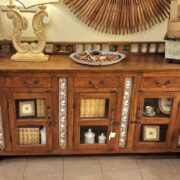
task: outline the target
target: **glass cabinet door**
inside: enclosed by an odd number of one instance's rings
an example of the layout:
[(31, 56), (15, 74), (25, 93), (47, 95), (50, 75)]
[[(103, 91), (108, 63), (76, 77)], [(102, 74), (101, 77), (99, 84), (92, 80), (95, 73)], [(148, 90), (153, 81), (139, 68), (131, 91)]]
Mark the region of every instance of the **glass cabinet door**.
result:
[(52, 118), (51, 107), (51, 100), (50, 93), (10, 93), (9, 96), (9, 114), (11, 122), (12, 134), (12, 140), (13, 148), (18, 151), (29, 151), (27, 150), (34, 151), (32, 150), (45, 151), (51, 149), (52, 144), (51, 140), (52, 136), (51, 128), (53, 124)]
[[(75, 142), (76, 148), (92, 148), (96, 149), (101, 148), (108, 148), (111, 141), (113, 141), (117, 138), (116, 127), (119, 123), (116, 119), (116, 114), (115, 110), (116, 106), (116, 94), (114, 93), (77, 93), (75, 99)], [(112, 137), (108, 137), (110, 136), (110, 133)]]
[(135, 122), (136, 126), (135, 135), (135, 147), (140, 148), (167, 148), (171, 146), (172, 146), (172, 142), (174, 125), (176, 120), (177, 109), (177, 105), (178, 97), (176, 93), (163, 92), (161, 93), (155, 92), (153, 93), (144, 93), (140, 94), (139, 99)]

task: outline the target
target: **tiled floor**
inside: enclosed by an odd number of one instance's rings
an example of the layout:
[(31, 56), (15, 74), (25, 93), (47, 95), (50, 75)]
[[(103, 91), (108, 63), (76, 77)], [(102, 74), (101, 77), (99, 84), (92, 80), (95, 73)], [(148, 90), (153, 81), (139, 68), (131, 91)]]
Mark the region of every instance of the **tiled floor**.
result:
[(10, 158), (6, 158), (0, 159), (0, 180), (180, 180), (180, 157), (176, 156), (152, 156), (149, 155), (145, 156), (80, 156), (62, 157), (58, 156), (54, 157), (42, 157)]

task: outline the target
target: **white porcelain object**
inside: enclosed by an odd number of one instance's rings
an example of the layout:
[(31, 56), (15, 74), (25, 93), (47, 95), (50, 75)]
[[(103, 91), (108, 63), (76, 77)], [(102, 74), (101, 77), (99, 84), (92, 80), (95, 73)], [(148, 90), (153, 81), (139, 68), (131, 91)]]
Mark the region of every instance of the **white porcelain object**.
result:
[(99, 136), (98, 135), (98, 140), (99, 144), (105, 144), (106, 139), (106, 135), (105, 137), (104, 133), (100, 133), (102, 134)]
[(145, 109), (145, 113), (150, 114), (154, 114), (154, 107), (150, 106), (146, 106)]
[(41, 144), (46, 144), (46, 128), (44, 126), (44, 128), (40, 130), (41, 140)]
[(158, 104), (159, 108), (164, 114), (169, 115), (171, 113), (172, 105), (173, 101), (172, 103), (172, 99), (166, 98), (161, 98), (160, 100), (159, 98)]
[(95, 142), (95, 133), (91, 131), (93, 130), (89, 129), (88, 130), (84, 135), (85, 139), (85, 142), (83, 143), (88, 144), (94, 144)]

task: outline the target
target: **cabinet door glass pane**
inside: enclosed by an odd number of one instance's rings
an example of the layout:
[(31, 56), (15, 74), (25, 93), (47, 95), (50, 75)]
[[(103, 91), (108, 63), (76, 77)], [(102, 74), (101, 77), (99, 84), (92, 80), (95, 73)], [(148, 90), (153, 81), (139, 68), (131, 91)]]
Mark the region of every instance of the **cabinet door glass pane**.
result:
[(19, 99), (17, 100), (16, 101), (16, 115), (17, 119), (26, 119), (30, 118), (31, 119), (44, 118), (46, 114), (45, 113), (45, 99)]
[(35, 145), (46, 144), (46, 127), (41, 126), (39, 127), (19, 127), (18, 130), (18, 141), (19, 145)]
[(172, 106), (173, 100), (172, 98), (146, 98), (144, 101), (143, 113), (143, 117), (147, 117), (151, 118), (149, 117), (169, 118), (171, 113)]
[(106, 126), (81, 126), (80, 129), (80, 143), (83, 144), (106, 144), (107, 142), (107, 137), (108, 127)]
[(80, 104), (80, 117), (83, 118), (103, 118), (108, 117), (109, 105), (109, 100), (107, 99), (81, 99)]
[(140, 135), (140, 141), (143, 142), (166, 142), (166, 138), (167, 134), (168, 126), (167, 124), (163, 125), (154, 125), (150, 124), (152, 125), (143, 125), (141, 126)]

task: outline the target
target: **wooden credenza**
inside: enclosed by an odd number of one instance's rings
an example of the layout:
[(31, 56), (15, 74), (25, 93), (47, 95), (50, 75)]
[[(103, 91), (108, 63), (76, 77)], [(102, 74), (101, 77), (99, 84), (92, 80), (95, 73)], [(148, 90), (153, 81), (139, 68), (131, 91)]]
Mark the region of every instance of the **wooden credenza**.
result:
[[(154, 55), (137, 55), (133, 56), (129, 56), (123, 61), (115, 65), (100, 67), (93, 67), (76, 64), (67, 56), (52, 56), (49, 62), (43, 63), (13, 62), (8, 58), (0, 58), (0, 156), (15, 155), (85, 154), (142, 153), (176, 153), (180, 152), (180, 66), (177, 64), (168, 64), (163, 62), (163, 57)], [(94, 141), (90, 143), (86, 141), (85, 134), (90, 129), (95, 135)], [(104, 143), (99, 143), (99, 136), (103, 134), (106, 138)], [(149, 109), (152, 111), (148, 114)]]

